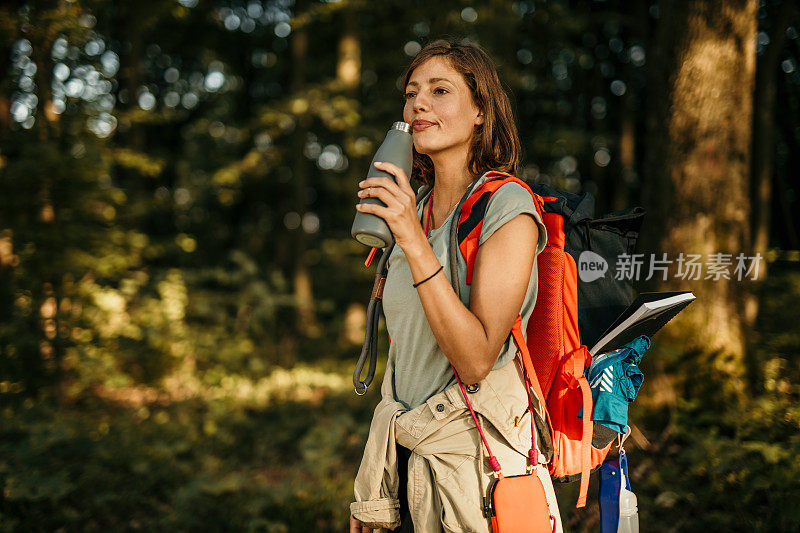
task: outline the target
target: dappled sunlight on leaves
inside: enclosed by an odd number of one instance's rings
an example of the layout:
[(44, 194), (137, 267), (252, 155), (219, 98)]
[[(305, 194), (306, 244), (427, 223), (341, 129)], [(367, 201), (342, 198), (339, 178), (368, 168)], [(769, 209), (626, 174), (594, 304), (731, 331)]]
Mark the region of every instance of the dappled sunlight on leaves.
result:
[[(33, 504), (61, 509), (78, 504), (97, 521), (117, 525), (119, 517), (156, 527), (169, 527), (179, 520), (183, 527), (223, 528), (250, 523), (269, 523), (278, 530), (293, 531), (312, 520), (326, 530), (339, 530), (334, 524), (346, 521), (345, 504), (352, 490), (352, 479), (366, 434), (371, 408), (349, 393), (336, 394), (325, 403), (301, 400), (291, 393), (286, 401), (275, 400), (267, 407), (233, 398), (193, 398), (181, 401), (138, 403), (133, 396), (81, 401), (81, 411), (50, 408), (44, 404), (15, 408), (7, 407), (0, 411), (0, 470), (6, 477), (5, 498), (14, 505)], [(328, 391), (346, 378), (302, 369), (284, 372), (272, 382), (273, 394), (296, 392), (298, 386), (314, 389), (309, 381), (320, 381), (318, 388)], [(68, 516), (62, 511), (55, 514), (41, 513), (26, 524), (48, 529)]]

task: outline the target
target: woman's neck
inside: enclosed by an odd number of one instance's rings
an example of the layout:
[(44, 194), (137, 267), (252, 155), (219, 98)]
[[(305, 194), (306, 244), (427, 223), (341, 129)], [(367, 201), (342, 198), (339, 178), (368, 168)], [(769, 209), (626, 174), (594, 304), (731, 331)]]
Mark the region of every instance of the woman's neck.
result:
[(459, 201), (468, 187), (472, 183), (473, 178), (467, 167), (467, 153), (463, 156), (458, 158), (432, 157), (435, 179), (433, 190), (433, 194), (435, 198), (433, 212), (432, 228), (438, 228)]

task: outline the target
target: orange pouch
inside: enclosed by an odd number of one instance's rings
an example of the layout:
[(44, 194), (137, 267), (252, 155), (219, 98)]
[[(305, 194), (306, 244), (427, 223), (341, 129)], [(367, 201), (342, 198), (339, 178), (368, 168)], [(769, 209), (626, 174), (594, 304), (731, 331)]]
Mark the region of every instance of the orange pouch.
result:
[(550, 514), (545, 492), (541, 481), (536, 473), (506, 477), (501, 474), (490, 483), (487, 496), (484, 500), (484, 515), (491, 519), (493, 533), (552, 533), (555, 529), (555, 519)]

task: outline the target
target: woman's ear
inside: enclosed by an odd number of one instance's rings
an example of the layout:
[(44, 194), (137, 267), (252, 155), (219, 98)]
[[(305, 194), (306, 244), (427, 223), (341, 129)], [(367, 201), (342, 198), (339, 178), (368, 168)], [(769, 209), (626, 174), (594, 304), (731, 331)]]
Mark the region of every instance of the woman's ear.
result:
[(475, 120), (474, 124), (476, 125), (480, 125), (484, 123), (484, 111), (480, 110)]

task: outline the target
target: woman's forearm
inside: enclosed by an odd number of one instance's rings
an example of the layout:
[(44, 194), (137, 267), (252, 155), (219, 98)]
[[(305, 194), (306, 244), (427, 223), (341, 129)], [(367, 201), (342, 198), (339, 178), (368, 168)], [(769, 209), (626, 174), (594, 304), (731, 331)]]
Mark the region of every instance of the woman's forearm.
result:
[[(498, 354), (489, 354), (488, 338), (484, 326), (475, 314), (461, 302), (444, 272), (440, 272), (416, 288), (429, 323), (435, 337), (444, 354), (457, 370), (462, 381), (466, 384), (476, 383), (484, 378), (490, 371)], [(406, 247), (405, 253), (414, 281), (419, 282), (433, 274), (441, 265), (423, 234), (420, 233), (422, 240), (416, 245)]]

